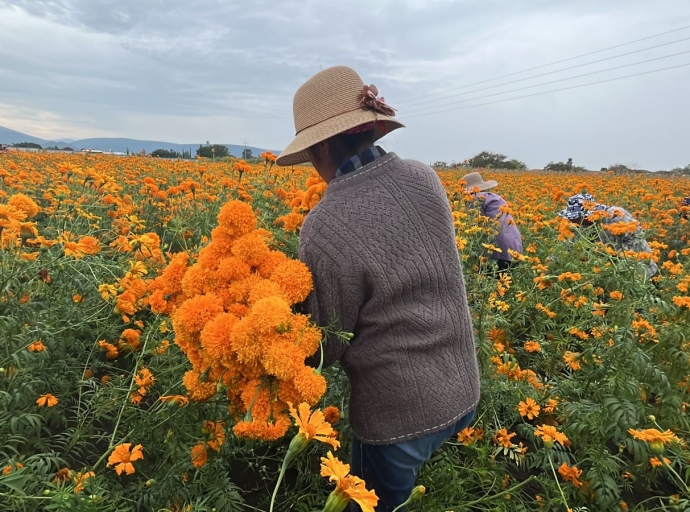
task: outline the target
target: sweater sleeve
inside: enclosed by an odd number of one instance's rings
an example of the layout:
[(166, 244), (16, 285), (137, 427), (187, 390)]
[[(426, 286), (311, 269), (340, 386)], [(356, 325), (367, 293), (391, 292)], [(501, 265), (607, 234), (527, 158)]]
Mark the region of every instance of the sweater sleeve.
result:
[[(299, 259), (306, 264), (312, 273), (313, 283), (312, 291), (305, 301), (303, 311), (311, 316), (311, 321), (322, 328), (327, 328), (331, 334), (327, 335), (322, 342), (323, 358), (323, 367), (331, 366), (343, 356), (354, 339), (347, 341), (332, 333), (354, 333), (364, 294), (362, 288), (356, 285), (355, 281), (348, 271), (341, 266), (336, 258), (343, 255), (333, 255), (316, 240), (307, 236), (300, 235)], [(319, 365), (321, 356), (318, 350), (314, 355), (307, 359), (307, 364), (315, 367)]]

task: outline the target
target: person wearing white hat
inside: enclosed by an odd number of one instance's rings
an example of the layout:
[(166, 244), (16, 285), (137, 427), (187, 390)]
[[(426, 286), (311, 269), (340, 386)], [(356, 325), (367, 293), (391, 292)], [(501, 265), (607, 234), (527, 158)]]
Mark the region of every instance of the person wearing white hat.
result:
[(522, 254), (523, 250), (521, 235), (511, 214), (505, 211), (506, 201), (498, 194), (489, 191), (499, 185), (496, 180), (484, 181), (480, 173), (475, 172), (465, 175), (462, 179), (465, 183), (465, 192), (474, 194), (474, 200), (470, 203), (470, 207), (476, 206), (480, 208), (482, 215), (493, 219), (497, 219), (500, 224), (500, 229), (494, 244), (501, 250), (492, 252), (489, 258), (496, 261), (499, 271), (506, 271), (512, 266), (513, 258), (509, 252), (512, 251)]
[[(323, 198), (307, 216), (300, 233), (299, 257), (311, 270), (314, 287), (303, 308), (318, 325), (354, 334), (349, 344), (332, 335), (321, 345), (324, 366), (340, 361), (350, 379), (351, 392), (348, 417), (354, 434), (351, 465), (353, 474), (364, 479), (380, 498), (376, 511), (390, 512), (408, 498), (422, 464), (450, 437), (470, 424), (479, 399), (480, 387), (472, 324), (450, 207), (444, 187), (434, 170), (417, 161), (405, 160), (373, 143), (402, 125), (373, 85), (365, 85), (355, 70), (341, 66), (324, 70), (307, 81), (295, 94), (293, 105), (296, 136), (277, 159), (278, 166), (311, 162), (328, 185)], [(308, 362), (318, 366), (320, 356)]]

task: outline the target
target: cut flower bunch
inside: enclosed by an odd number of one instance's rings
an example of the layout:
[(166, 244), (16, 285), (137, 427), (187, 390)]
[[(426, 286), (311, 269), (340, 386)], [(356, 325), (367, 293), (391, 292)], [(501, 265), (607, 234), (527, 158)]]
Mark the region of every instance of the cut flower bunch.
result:
[(181, 267), (176, 260), (150, 286), (152, 311), (170, 312), (176, 341), (192, 364), (192, 369), (185, 374), (183, 381), (191, 400), (206, 401), (223, 388), (230, 402), (229, 409), (237, 422), (232, 429), (237, 436), (255, 439), (276, 440), (285, 434), (290, 424), (288, 403), (316, 404), (326, 391), (326, 379), (312, 367), (305, 365), (305, 359), (315, 354), (320, 347), (321, 332), (305, 315), (293, 312), (292, 307), (305, 300), (312, 287), (311, 275), (305, 265), (269, 248), (270, 232), (257, 229), (257, 220), (251, 206), (241, 201), (230, 201), (222, 207), (218, 216), (219, 225), (212, 232), (211, 241), (200, 250), (197, 262), (187, 268)]

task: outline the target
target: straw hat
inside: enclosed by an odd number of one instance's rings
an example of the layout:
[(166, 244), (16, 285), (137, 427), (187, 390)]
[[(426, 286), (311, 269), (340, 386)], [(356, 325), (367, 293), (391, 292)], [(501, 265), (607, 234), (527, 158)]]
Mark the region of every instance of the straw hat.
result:
[(394, 118), (394, 109), (386, 105), (383, 97), (378, 97), (378, 91), (374, 85), (366, 86), (357, 73), (348, 67), (336, 66), (319, 72), (299, 88), (295, 94), (293, 102), (293, 112), (296, 135), (294, 139), (279, 156), (276, 163), (282, 166), (295, 165), (309, 161), (306, 149), (317, 143), (344, 132), (374, 130), (375, 140), (404, 125)]
[(474, 172), (463, 176), (462, 180), (466, 182), (465, 189), (467, 192), (477, 189), (480, 191), (485, 191), (495, 187), (499, 184), (496, 180), (484, 181), (479, 173)]

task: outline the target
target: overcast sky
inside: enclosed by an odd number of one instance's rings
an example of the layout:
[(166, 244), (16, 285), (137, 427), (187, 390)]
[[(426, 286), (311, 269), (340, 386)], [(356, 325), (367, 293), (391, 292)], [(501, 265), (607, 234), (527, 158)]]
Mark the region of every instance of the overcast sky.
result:
[[(690, 52), (690, 39), (690, 28), (589, 56), (493, 81), (487, 80), (690, 25), (690, 0), (378, 0), (374, 1), (256, 0), (249, 2), (217, 0), (0, 0), (0, 125), (44, 138), (124, 137), (184, 143), (205, 141), (248, 144), (280, 151), (293, 136), (292, 97), (298, 87), (321, 68), (347, 64), (358, 71), (366, 83), (374, 83), (407, 127), (384, 138), (384, 147), (406, 157), (424, 161), (463, 160), (482, 150), (501, 152), (535, 167), (572, 157), (575, 163), (594, 168), (620, 163), (652, 170), (690, 164), (690, 66), (569, 90), (469, 108), (474, 105), (689, 63), (690, 53), (514, 92), (503, 92), (683, 52)], [(522, 79), (666, 43), (672, 44), (528, 80)]]

